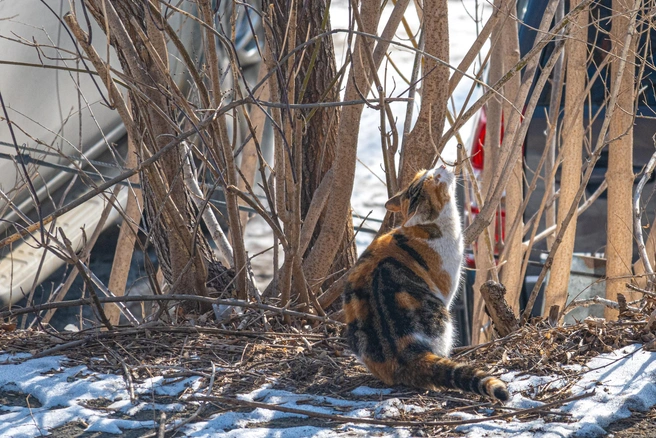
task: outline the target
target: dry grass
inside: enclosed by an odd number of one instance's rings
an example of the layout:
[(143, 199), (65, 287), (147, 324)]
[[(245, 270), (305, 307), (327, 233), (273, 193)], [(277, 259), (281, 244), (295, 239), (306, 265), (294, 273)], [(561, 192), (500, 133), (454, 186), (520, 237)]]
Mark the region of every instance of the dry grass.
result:
[(575, 325), (551, 327), (545, 320), (524, 326), (507, 337), (474, 347), (460, 348), (456, 357), (465, 360), (477, 360), (493, 363), (500, 368), (525, 372), (538, 375), (559, 374), (563, 372), (563, 365), (582, 365), (596, 355), (609, 352), (634, 343), (645, 343), (647, 348), (656, 337), (652, 329), (648, 327), (646, 318), (634, 319), (623, 319), (608, 322), (602, 319), (589, 318)]
[(530, 396), (547, 404), (531, 409), (516, 409), (493, 404), (481, 397), (455, 391), (421, 392), (397, 386), (391, 394), (361, 397), (353, 395), (352, 390), (361, 386), (380, 388), (385, 386), (369, 374), (350, 353), (341, 336), (342, 324), (307, 320), (297, 317), (291, 325), (285, 323), (282, 315), (263, 308), (245, 308), (221, 324), (211, 321), (207, 316), (183, 315), (181, 324), (173, 325), (156, 322), (134, 327), (118, 327), (112, 331), (89, 330), (76, 333), (59, 333), (49, 330), (16, 330), (12, 324), (0, 324), (0, 351), (7, 353), (30, 353), (37, 357), (58, 354), (66, 355), (72, 365), (83, 364), (95, 372), (123, 375), (128, 390), (134, 398), (133, 386), (147, 378), (162, 376), (171, 379), (199, 376), (202, 381), (201, 389), (187, 398), (174, 400), (187, 407), (176, 419), (189, 420), (203, 418), (222, 411), (264, 408), (275, 410), (289, 410), (281, 406), (245, 401), (236, 397), (268, 384), (275, 388), (297, 393), (329, 396), (344, 399), (396, 399), (426, 408), (421, 414), (408, 412), (393, 420), (360, 419), (308, 412), (309, 420), (332, 424), (351, 422), (373, 422), (384, 425), (409, 427), (418, 433), (437, 435), (451, 434), (456, 425), (482, 420), (455, 420), (450, 414), (457, 411), (497, 418), (536, 419), (567, 421), (567, 415), (556, 408), (572, 399), (570, 388), (585, 371), (585, 367), (568, 367), (564, 365), (583, 365), (593, 357), (638, 342), (643, 343), (645, 349), (652, 349), (656, 343), (655, 300), (646, 293), (644, 299), (624, 308), (616, 322), (590, 318), (571, 326), (552, 326), (545, 320), (535, 320), (503, 338), (478, 346), (455, 349), (454, 359), (474, 362), (496, 375), (510, 370), (537, 375), (554, 375), (567, 383), (556, 388), (546, 385)]
[[(371, 376), (349, 352), (340, 335), (341, 325), (320, 322), (314, 326), (298, 325), (299, 329), (283, 324), (282, 317), (268, 314), (268, 329), (264, 329), (263, 310), (248, 309), (227, 326), (191, 321), (175, 326), (159, 323), (134, 327), (125, 327), (112, 331), (88, 331), (76, 333), (58, 333), (46, 331), (12, 331), (8, 325), (0, 337), (0, 350), (9, 353), (28, 352), (38, 356), (63, 353), (74, 365), (84, 364), (93, 371), (123, 375), (128, 387), (144, 379), (160, 375), (172, 379), (200, 375), (204, 383), (203, 396), (208, 396), (201, 417), (227, 410), (252, 409), (260, 405), (236, 399), (236, 395), (252, 391), (267, 383), (276, 388), (294, 392), (350, 399), (358, 398), (350, 392), (360, 386), (383, 388), (383, 384)], [(541, 375), (557, 375), (575, 383), (580, 373), (562, 365), (584, 364), (595, 355), (637, 342), (644, 342), (647, 349), (656, 338), (648, 319), (654, 303), (644, 302), (640, 312), (625, 311), (617, 321), (589, 320), (567, 327), (551, 327), (546, 321), (535, 321), (506, 337), (483, 345), (457, 349), (456, 359), (476, 362), (495, 374), (511, 370)], [(392, 394), (363, 397), (378, 400), (394, 398), (426, 408), (422, 414), (405, 413), (400, 419), (382, 421), (390, 425), (403, 425), (432, 435), (449, 434), (458, 423), (450, 414), (456, 411), (484, 414), (492, 417), (530, 419), (541, 417), (566, 421), (567, 415), (557, 410), (558, 406), (568, 401), (570, 384), (558, 389), (543, 388), (535, 397), (550, 404), (537, 410), (518, 410), (492, 404), (481, 397), (454, 391), (420, 392), (397, 386)], [(199, 407), (196, 400), (175, 400), (188, 406), (182, 417), (189, 417)], [(321, 419), (331, 425), (347, 421), (339, 415)], [(270, 409), (283, 409), (271, 404)]]
[[(73, 365), (84, 364), (93, 371), (123, 375), (128, 386), (148, 378), (160, 375), (170, 379), (199, 376), (204, 380), (204, 389), (213, 378), (212, 396), (218, 401), (210, 401), (211, 409), (204, 409), (204, 415), (211, 415), (221, 411), (260, 408), (256, 403), (246, 403), (243, 407), (236, 395), (250, 392), (269, 382), (274, 388), (299, 393), (322, 395), (344, 399), (381, 400), (394, 398), (427, 409), (422, 414), (406, 413), (396, 420), (382, 420), (383, 424), (413, 427), (432, 436), (450, 433), (457, 424), (449, 414), (458, 411), (489, 414), (492, 407), (493, 417), (500, 414), (533, 419), (539, 416), (564, 416), (547, 408), (528, 413), (495, 405), (480, 397), (455, 391), (423, 392), (397, 387), (391, 395), (355, 396), (350, 391), (361, 386), (384, 388), (383, 384), (368, 373), (346, 349), (334, 326), (323, 325), (302, 334), (275, 332), (240, 332), (220, 329), (215, 327), (169, 326), (159, 325), (141, 329), (125, 328), (114, 332), (62, 334), (56, 336), (42, 331), (21, 331), (7, 332), (0, 336), (0, 350), (13, 353), (28, 352), (38, 355), (49, 354), (65, 354)], [(191, 415), (198, 407), (198, 403), (178, 399), (174, 401), (186, 405), (183, 417)], [(344, 423), (344, 418), (334, 416), (323, 420), (329, 424)], [(563, 394), (560, 400), (565, 400), (568, 394)]]

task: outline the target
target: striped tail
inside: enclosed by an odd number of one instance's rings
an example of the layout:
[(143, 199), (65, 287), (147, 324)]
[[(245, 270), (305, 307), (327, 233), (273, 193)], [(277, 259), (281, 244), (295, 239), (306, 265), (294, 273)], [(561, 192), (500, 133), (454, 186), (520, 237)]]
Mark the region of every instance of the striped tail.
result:
[(435, 390), (441, 387), (445, 388), (458, 389), (468, 392), (472, 392), (504, 402), (509, 399), (509, 393), (504, 382), (472, 366), (455, 362), (449, 359), (441, 357), (429, 352), (422, 352), (397, 369), (395, 382), (421, 389)]

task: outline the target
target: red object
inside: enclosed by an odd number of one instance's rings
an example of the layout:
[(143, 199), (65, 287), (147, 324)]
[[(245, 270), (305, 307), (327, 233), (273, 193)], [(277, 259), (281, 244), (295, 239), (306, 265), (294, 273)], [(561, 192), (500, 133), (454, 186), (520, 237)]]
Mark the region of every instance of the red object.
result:
[[(484, 166), (484, 151), (483, 146), (485, 143), (487, 119), (485, 106), (483, 106), (480, 111), (477, 125), (474, 134), (474, 142), (471, 153), (471, 162), (474, 169), (481, 171)], [(504, 119), (502, 114), (500, 138), (500, 144), (503, 140), (504, 136)]]
[[(484, 148), (486, 133), (487, 117), (485, 107), (482, 107), (479, 116), (476, 127), (474, 132), (473, 141), (470, 158), (473, 169), (480, 175), (484, 167)], [(506, 216), (504, 208), (497, 209), (495, 217), (495, 224), (494, 228), (495, 232), (495, 255), (497, 255), (499, 244), (503, 242), (505, 238), (505, 218)], [(470, 209), (473, 219), (480, 213), (479, 206), (472, 202)], [(503, 125), (504, 121), (502, 115), (501, 126), (500, 141), (503, 141), (504, 129)], [(469, 267), (474, 267), (474, 260), (468, 257), (466, 262)]]
[(484, 155), (483, 146), (485, 141), (486, 131), (486, 125), (487, 121), (485, 107), (481, 108), (481, 109), (477, 125), (474, 134), (474, 143), (471, 152), (471, 163), (473, 168), (480, 171), (483, 169), (484, 161)]

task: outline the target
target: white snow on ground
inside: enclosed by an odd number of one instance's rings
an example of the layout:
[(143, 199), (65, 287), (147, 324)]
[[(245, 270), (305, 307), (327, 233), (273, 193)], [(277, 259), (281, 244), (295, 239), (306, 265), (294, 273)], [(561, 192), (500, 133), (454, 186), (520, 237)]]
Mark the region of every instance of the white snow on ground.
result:
[[(152, 394), (169, 395), (183, 401), (193, 394), (202, 395), (205, 389), (197, 378), (167, 380), (159, 376), (134, 385), (134, 392), (141, 401), (132, 403), (122, 377), (94, 372), (83, 365), (73, 365), (63, 356), (32, 359), (29, 354), (0, 356), (0, 392), (21, 392), (31, 406), (0, 406), (0, 437), (32, 437), (42, 435), (70, 422), (79, 421), (89, 426), (85, 430), (118, 434), (129, 429), (155, 429), (160, 412), (175, 412), (183, 410), (183, 405), (177, 402), (156, 404), (144, 402)], [(556, 410), (571, 415), (567, 417), (546, 417), (549, 423), (541, 419), (525, 422), (514, 419), (507, 421), (493, 421), (460, 426), (456, 429), (472, 437), (488, 436), (537, 437), (599, 436), (605, 434), (604, 428), (613, 422), (630, 416), (629, 409), (644, 411), (656, 405), (656, 353), (643, 351), (638, 344), (593, 358), (582, 369), (570, 368), (571, 373), (577, 381), (571, 389), (572, 396), (594, 391), (594, 395), (560, 406)], [(180, 431), (186, 436), (203, 437), (303, 437), (378, 436), (403, 437), (412, 435), (410, 429), (347, 423), (333, 426), (324, 425), (325, 420), (260, 408), (248, 411), (219, 413), (205, 419), (185, 425)], [(355, 388), (351, 400), (272, 389), (270, 383), (256, 390), (239, 396), (240, 400), (253, 401), (318, 413), (384, 420), (402, 419), (404, 413), (430, 412), (394, 397), (378, 402), (382, 395), (394, 395), (392, 389)], [(523, 375), (517, 378), (515, 373), (508, 373), (501, 377), (508, 382), (512, 397), (508, 407), (524, 409), (543, 405), (529, 397), (548, 387), (557, 388), (566, 383), (562, 377)], [(153, 420), (137, 421), (116, 418), (122, 414), (133, 415), (141, 411), (152, 412)], [(459, 412), (453, 414), (454, 419), (470, 419), (483, 417)], [(280, 420), (298, 418), (299, 426), (282, 425)], [(103, 408), (94, 408), (93, 402), (104, 398)]]
[[(456, 430), (467, 433), (468, 437), (497, 436), (501, 434), (510, 437), (531, 437), (552, 438), (570, 436), (590, 437), (604, 435), (606, 426), (614, 422), (631, 416), (630, 409), (644, 412), (656, 404), (656, 353), (641, 350), (641, 346), (636, 344), (610, 353), (601, 355), (589, 361), (581, 377), (571, 390), (573, 395), (595, 391), (592, 396), (571, 402), (557, 409), (571, 415), (569, 423), (552, 422), (546, 424), (543, 419), (522, 423), (518, 421), (508, 422), (495, 421), (461, 426)], [(564, 378), (525, 376), (514, 381), (514, 373), (508, 373), (501, 378), (510, 382), (509, 389), (513, 395), (509, 407), (526, 408), (543, 405), (538, 402), (527, 400), (520, 392), (531, 392), (540, 386), (551, 385), (556, 388), (565, 384)], [(477, 418), (471, 415), (458, 414), (462, 419)]]
[[(154, 428), (154, 421), (138, 421), (110, 418), (106, 410), (96, 410), (85, 406), (87, 402), (104, 399), (115, 402), (108, 409), (133, 415), (142, 409), (162, 411), (179, 411), (183, 406), (179, 404), (157, 405), (142, 403), (135, 406), (130, 403), (126, 386), (121, 376), (94, 373), (85, 366), (67, 366), (65, 357), (48, 357), (24, 360), (31, 355), (0, 355), (0, 390), (28, 394), (27, 407), (0, 406), (0, 437), (27, 437), (38, 436), (64, 424), (78, 420), (84, 421), (88, 426), (87, 431), (102, 431), (110, 433), (120, 434), (122, 430), (140, 428)], [(135, 394), (154, 393), (164, 395), (178, 395), (185, 389), (193, 384), (199, 378), (189, 378), (173, 383), (167, 382), (160, 376), (145, 381), (135, 389)], [(39, 401), (40, 407), (34, 407), (34, 399)]]
[[(300, 426), (274, 430), (270, 427), (257, 427), (258, 423), (265, 423), (286, 418), (306, 418), (306, 416), (293, 413), (287, 413), (258, 408), (251, 412), (243, 413), (228, 412), (220, 414), (205, 422), (199, 422), (184, 429), (185, 435), (197, 437), (267, 437), (274, 436), (301, 437), (313, 436), (317, 437), (348, 436), (391, 436), (400, 437), (409, 435), (408, 431), (375, 426), (347, 424), (338, 426), (334, 429), (320, 426)], [(389, 399), (382, 402), (360, 401), (356, 400), (352, 401), (323, 396), (316, 396), (271, 389), (267, 384), (264, 387), (239, 397), (242, 400), (263, 402), (289, 408), (302, 409), (306, 411), (327, 414), (339, 414), (357, 418), (370, 418), (383, 419), (398, 417), (402, 411), (413, 412), (419, 408), (412, 406), (405, 406), (397, 399)]]

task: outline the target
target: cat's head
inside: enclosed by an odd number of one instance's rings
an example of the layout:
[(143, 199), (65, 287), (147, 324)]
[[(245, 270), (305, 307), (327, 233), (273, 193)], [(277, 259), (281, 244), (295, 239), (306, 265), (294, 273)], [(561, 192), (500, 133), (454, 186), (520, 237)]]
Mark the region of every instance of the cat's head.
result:
[(442, 165), (430, 170), (422, 170), (418, 172), (408, 187), (388, 200), (385, 205), (388, 211), (401, 213), (404, 225), (413, 217), (413, 223), (421, 223), (434, 222), (438, 217), (444, 208), (455, 196), (455, 186), (456, 178), (453, 172)]

